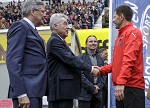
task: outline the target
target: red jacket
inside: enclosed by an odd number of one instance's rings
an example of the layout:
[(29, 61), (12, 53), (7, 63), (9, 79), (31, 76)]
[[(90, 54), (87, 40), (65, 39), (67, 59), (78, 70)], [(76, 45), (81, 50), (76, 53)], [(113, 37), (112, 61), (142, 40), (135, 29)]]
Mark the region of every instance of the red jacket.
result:
[(111, 62), (108, 66), (102, 66), (101, 69), (101, 74), (106, 74), (112, 72), (112, 80), (114, 85), (124, 85), (130, 87), (140, 88), (143, 89), (145, 88), (143, 72), (144, 72), (143, 65), (143, 55), (142, 51), (143, 47), (142, 36), (141, 32), (137, 28), (133, 27), (132, 23), (130, 23), (120, 29), (118, 35), (117, 39), (115, 41), (112, 64)]

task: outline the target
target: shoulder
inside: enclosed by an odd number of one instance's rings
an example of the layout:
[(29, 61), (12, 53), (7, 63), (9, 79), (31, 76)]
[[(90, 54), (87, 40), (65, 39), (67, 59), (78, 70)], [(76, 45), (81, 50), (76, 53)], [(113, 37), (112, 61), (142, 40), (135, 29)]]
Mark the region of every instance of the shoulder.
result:
[(62, 45), (63, 43), (63, 42), (57, 35), (53, 34), (52, 33), (47, 43), (48, 44), (56, 46), (58, 45)]
[(60, 41), (62, 41), (57, 35), (52, 33), (50, 38), (49, 39), (49, 40), (54, 41), (62, 42)]
[(104, 61), (102, 57), (97, 53), (96, 56), (98, 61), (102, 63), (103, 65), (104, 63)]
[(104, 63), (104, 61), (101, 56), (97, 53), (96, 56), (98, 59), (99, 60), (103, 61)]
[(80, 54), (76, 57), (81, 58), (82, 58), (84, 53), (82, 54)]
[(141, 31), (137, 28), (134, 27), (132, 30), (132, 35), (137, 36), (137, 35), (141, 35), (142, 37), (142, 35)]
[(142, 37), (142, 35), (141, 31), (137, 28), (133, 26), (131, 26), (125, 31), (125, 35), (126, 37), (130, 37), (137, 38)]
[(22, 32), (22, 35), (28, 31), (28, 29), (27, 25), (22, 23), (21, 21), (16, 21), (18, 22), (13, 23), (10, 27), (7, 33), (8, 34), (17, 33)]
[(78, 58), (83, 59), (84, 56), (85, 58), (86, 54), (87, 53), (83, 53), (79, 55), (78, 54)]
[(24, 24), (22, 20), (18, 21), (17, 21), (12, 24), (9, 29), (10, 31), (10, 29), (23, 28), (27, 28), (27, 25), (25, 23)]

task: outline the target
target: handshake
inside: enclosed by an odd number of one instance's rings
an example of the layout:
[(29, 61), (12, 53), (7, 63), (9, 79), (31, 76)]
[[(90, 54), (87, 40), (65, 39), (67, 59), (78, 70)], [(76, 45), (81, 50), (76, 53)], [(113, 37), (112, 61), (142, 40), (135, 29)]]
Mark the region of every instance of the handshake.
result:
[(100, 76), (100, 70), (99, 66), (92, 66), (93, 70), (92, 69), (92, 74), (95, 76)]

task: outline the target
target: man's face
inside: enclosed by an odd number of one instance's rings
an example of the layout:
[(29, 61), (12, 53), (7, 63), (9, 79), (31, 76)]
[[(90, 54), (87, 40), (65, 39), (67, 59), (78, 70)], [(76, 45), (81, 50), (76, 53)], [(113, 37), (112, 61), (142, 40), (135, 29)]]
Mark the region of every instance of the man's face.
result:
[(116, 14), (116, 11), (114, 14), (113, 23), (115, 24), (116, 28), (116, 29), (120, 29), (122, 24), (122, 22), (121, 17)]
[(44, 19), (45, 13), (45, 9), (43, 5), (41, 5), (37, 8), (39, 9), (34, 9), (35, 13), (35, 18), (36, 26), (39, 26), (44, 25)]
[(93, 51), (94, 49), (95, 51), (98, 45), (97, 40), (95, 37), (89, 37), (86, 44), (87, 49)]
[(108, 54), (107, 50), (105, 50), (99, 55), (105, 60), (107, 60), (108, 56)]
[(67, 19), (63, 18), (61, 18), (61, 22), (57, 23), (56, 26), (56, 31), (58, 35), (60, 35), (64, 40), (68, 35), (68, 28), (69, 30), (68, 25)]

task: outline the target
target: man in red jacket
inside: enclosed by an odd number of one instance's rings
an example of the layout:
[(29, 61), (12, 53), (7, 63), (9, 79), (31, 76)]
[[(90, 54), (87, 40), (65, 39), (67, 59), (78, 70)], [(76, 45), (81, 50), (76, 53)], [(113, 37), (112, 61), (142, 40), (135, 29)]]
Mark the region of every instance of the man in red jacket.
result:
[(128, 6), (124, 5), (121, 5), (115, 9), (114, 17), (113, 22), (119, 31), (117, 39), (115, 41), (113, 56), (112, 63), (111, 63), (106, 66), (104, 66), (100, 67), (100, 73), (92, 73), (98, 76), (99, 75), (107, 74), (111, 72), (112, 72), (112, 80), (115, 87), (115, 92), (114, 92), (116, 99), (116, 108), (145, 108), (145, 96), (144, 92), (145, 86), (144, 81), (143, 70), (144, 72), (143, 65), (143, 57), (142, 50), (143, 46), (142, 39), (142, 35), (140, 31), (136, 28), (135, 28), (131, 22), (132, 17), (133, 13), (132, 9)]

